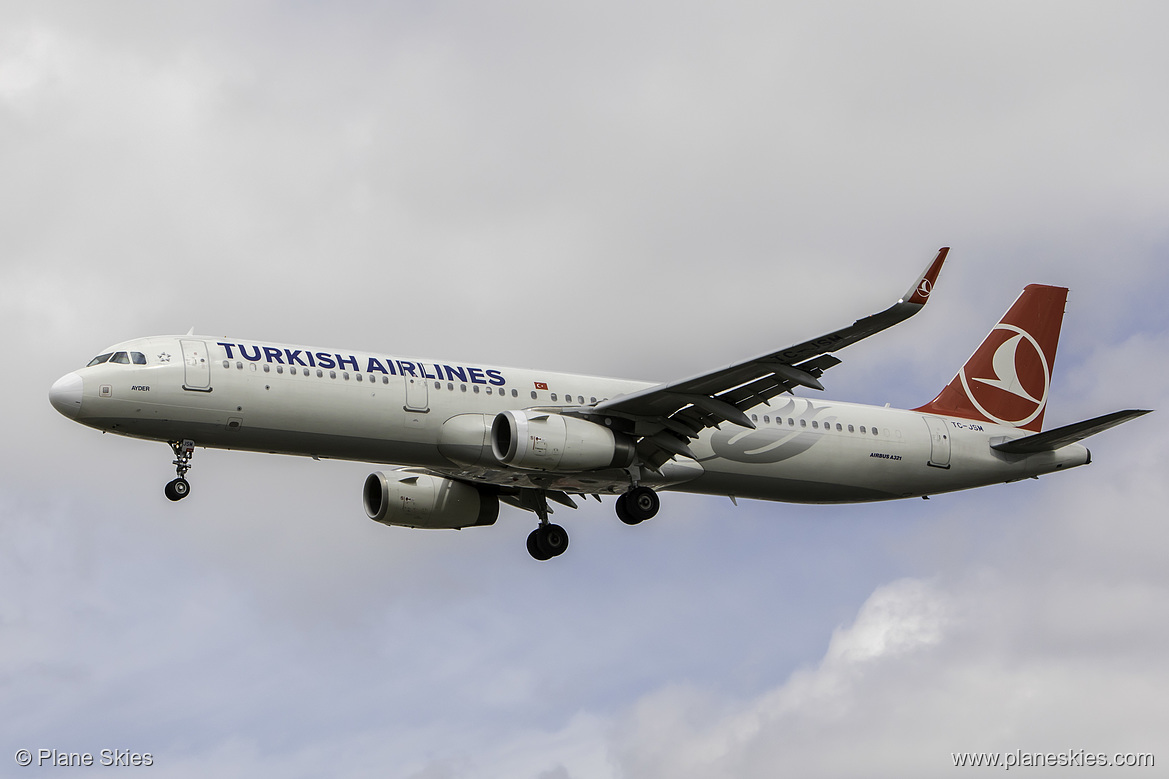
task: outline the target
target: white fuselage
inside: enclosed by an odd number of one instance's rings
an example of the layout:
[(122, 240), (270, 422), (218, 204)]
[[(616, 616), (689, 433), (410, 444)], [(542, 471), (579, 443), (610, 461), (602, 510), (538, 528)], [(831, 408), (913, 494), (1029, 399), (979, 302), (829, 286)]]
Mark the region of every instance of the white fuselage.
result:
[[(559, 474), (504, 466), (493, 456), (488, 436), (493, 418), (503, 410), (578, 408), (652, 386), (646, 382), (419, 359), (223, 338), (167, 336), (136, 339), (110, 349), (145, 355), (145, 364), (107, 362), (79, 369), (55, 386), (54, 405), (80, 423), (112, 433), (161, 441), (193, 440), (199, 446), (421, 467), (469, 482), (590, 494), (619, 494), (628, 489), (631, 477), (625, 468)], [(927, 495), (1041, 475), (1089, 462), (1088, 450), (1079, 444), (1028, 455), (1009, 455), (992, 450), (991, 444), (1025, 435), (1019, 429), (888, 408), (784, 396), (749, 411), (755, 430), (728, 423), (703, 431), (690, 447), (696, 459), (677, 456), (656, 473), (644, 472), (642, 482), (658, 488), (768, 500), (823, 503), (859, 502)]]

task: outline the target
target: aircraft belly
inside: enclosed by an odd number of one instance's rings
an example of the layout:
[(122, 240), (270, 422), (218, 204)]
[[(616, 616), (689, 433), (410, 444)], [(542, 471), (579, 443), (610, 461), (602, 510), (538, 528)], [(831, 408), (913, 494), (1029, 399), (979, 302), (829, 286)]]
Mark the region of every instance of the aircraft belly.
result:
[(880, 501), (901, 498), (903, 495), (862, 486), (787, 478), (780, 476), (762, 477), (730, 472), (708, 472), (696, 481), (685, 485), (684, 491), (704, 494), (723, 495), (752, 499), (798, 503), (847, 503)]

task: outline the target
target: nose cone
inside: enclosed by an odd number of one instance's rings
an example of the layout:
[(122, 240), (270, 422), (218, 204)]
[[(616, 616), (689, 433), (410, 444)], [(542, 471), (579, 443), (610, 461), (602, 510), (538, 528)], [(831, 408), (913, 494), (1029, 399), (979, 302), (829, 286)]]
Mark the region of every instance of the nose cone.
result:
[(50, 402), (58, 412), (72, 419), (76, 418), (80, 410), (83, 393), (83, 378), (74, 371), (57, 380), (50, 389), (49, 394)]

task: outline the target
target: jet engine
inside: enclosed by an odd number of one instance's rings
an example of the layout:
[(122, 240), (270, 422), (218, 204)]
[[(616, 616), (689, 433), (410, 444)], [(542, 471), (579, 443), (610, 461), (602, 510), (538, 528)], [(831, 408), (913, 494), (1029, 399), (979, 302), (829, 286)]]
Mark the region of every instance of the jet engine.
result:
[(389, 472), (374, 472), (367, 477), (363, 490), (363, 502), (366, 513), (372, 519), (385, 525), (432, 529), (458, 529), (474, 526), (493, 525), (497, 518), (499, 509), (498, 497), (481, 491), (472, 485), (419, 471), (403, 469)]
[(547, 471), (570, 472), (629, 466), (635, 457), (634, 442), (626, 436), (616, 433), (604, 426), (585, 420), (558, 414), (518, 410), (508, 410), (497, 415), (492, 423), (491, 442), (493, 454), (500, 462), (517, 468)]

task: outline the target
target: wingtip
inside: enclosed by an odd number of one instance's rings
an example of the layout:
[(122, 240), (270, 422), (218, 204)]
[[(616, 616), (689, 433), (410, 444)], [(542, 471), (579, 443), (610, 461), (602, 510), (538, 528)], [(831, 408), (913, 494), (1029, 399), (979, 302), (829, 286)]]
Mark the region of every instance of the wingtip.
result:
[(931, 263), (915, 284), (902, 299), (902, 302), (920, 305), (925, 305), (933, 289), (951, 247), (941, 247)]

